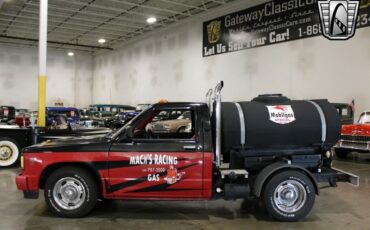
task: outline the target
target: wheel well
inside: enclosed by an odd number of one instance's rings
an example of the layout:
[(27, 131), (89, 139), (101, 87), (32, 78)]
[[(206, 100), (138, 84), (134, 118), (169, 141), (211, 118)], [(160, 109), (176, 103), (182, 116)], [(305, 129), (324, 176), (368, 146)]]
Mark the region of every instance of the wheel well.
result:
[(63, 167), (72, 166), (81, 168), (85, 170), (91, 174), (97, 182), (98, 192), (99, 196), (102, 196), (103, 192), (103, 187), (101, 179), (99, 174), (97, 170), (95, 170), (92, 166), (87, 163), (58, 163), (56, 164), (50, 165), (46, 168), (45, 168), (41, 174), (39, 184), (40, 189), (44, 189), (46, 181), (50, 174), (54, 172), (56, 170)]
[(307, 169), (292, 165), (281, 165), (272, 170), (268, 167), (266, 167), (267, 170), (262, 170), (262, 171), (257, 177), (255, 182), (254, 180), (254, 187), (253, 191), (256, 196), (260, 198), (262, 191), (264, 191), (266, 185), (269, 180), (275, 175), (284, 171), (294, 170), (302, 173), (306, 175), (311, 181), (315, 189), (315, 193), (319, 196), (319, 188), (316, 180), (314, 177)]

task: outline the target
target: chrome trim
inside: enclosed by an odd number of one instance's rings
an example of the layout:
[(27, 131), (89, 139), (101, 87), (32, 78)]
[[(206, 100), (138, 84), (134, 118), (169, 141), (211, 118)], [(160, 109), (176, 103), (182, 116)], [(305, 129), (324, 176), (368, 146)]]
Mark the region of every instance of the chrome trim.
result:
[(233, 103), (236, 105), (238, 111), (240, 124), (240, 140), (241, 146), (244, 146), (245, 144), (245, 125), (244, 114), (240, 104), (236, 102)]
[(206, 94), (206, 99), (205, 101), (209, 108), (209, 112), (211, 116), (212, 112), (212, 96), (213, 92), (212, 88), (208, 90)]
[(320, 116), (322, 132), (322, 137), (321, 139), (322, 143), (325, 143), (327, 136), (327, 128), (326, 119), (324, 113), (322, 109), (316, 102), (312, 101), (307, 101), (310, 103), (313, 105), (314, 105), (318, 112)]
[(307, 193), (305, 187), (299, 182), (295, 180), (288, 180), (281, 182), (276, 188), (273, 197), (273, 201), (275, 204), (276, 208), (283, 212), (288, 213), (293, 213), (297, 212), (302, 209), (302, 207), (306, 204), (307, 200)]

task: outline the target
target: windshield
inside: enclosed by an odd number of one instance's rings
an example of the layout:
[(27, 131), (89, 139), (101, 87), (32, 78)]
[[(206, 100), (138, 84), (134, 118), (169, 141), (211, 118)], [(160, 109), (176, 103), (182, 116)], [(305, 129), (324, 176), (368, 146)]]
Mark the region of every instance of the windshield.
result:
[(370, 113), (362, 113), (360, 116), (358, 123), (361, 124), (369, 124), (370, 122)]

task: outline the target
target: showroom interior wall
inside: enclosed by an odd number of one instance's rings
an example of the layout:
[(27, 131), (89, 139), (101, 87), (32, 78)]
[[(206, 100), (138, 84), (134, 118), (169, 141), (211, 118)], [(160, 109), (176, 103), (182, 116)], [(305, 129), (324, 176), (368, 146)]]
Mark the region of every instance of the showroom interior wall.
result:
[(330, 41), (321, 36), (215, 56), (202, 58), (202, 22), (224, 14), (246, 8), (257, 1), (238, 1), (227, 8), (211, 12), (181, 23), (143, 36), (138, 40), (124, 44), (121, 48), (112, 51), (99, 54), (94, 57), (93, 98), (94, 103), (125, 103), (129, 104), (157, 102), (160, 98), (165, 98), (171, 101), (203, 101), (207, 90), (221, 80), (225, 80), (225, 87), (223, 93), (223, 100), (248, 100), (259, 94), (266, 93), (282, 93), (292, 98), (298, 99), (327, 98), (333, 102), (349, 102), (354, 98), (356, 102), (357, 116), (361, 110), (370, 109), (369, 84), (363, 84), (369, 81), (370, 45), (370, 28), (358, 29), (354, 38), (347, 41)]
[[(86, 107), (91, 103), (92, 97), (92, 72), (93, 68), (92, 55), (89, 53), (79, 52), (75, 52), (75, 56), (71, 57), (67, 56), (67, 52), (63, 50), (48, 49), (47, 70), (47, 100), (46, 105), (53, 106), (56, 101), (63, 102), (65, 106), (71, 106)], [(2, 87), (0, 102), (1, 105), (12, 105), (18, 108), (25, 108), (35, 110), (37, 109), (38, 75), (38, 51), (37, 47), (28, 47), (0, 45), (0, 83)]]

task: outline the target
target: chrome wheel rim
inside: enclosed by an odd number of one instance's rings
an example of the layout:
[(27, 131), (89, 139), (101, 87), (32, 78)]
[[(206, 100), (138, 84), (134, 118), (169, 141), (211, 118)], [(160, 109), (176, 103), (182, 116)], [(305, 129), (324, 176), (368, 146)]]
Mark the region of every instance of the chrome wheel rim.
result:
[(13, 164), (17, 161), (18, 158), (20, 153), (16, 144), (10, 141), (6, 140), (2, 140), (1, 142), (0, 140), (0, 166), (9, 166)]
[(5, 161), (9, 160), (12, 156), (13, 152), (11, 148), (9, 146), (5, 145), (1, 145), (0, 148), (0, 159), (1, 161)]
[(58, 180), (53, 189), (53, 197), (55, 202), (62, 208), (66, 210), (74, 210), (79, 208), (84, 203), (86, 195), (86, 191), (85, 188), (82, 183), (78, 180), (72, 177), (66, 177), (59, 180)]
[(274, 192), (273, 202), (274, 202), (276, 207), (281, 211), (282, 211), (286, 213), (293, 213), (298, 211), (303, 207), (306, 202), (307, 198), (307, 194), (305, 189), (303, 185), (297, 181), (293, 180), (288, 180), (281, 182), (276, 188)]

